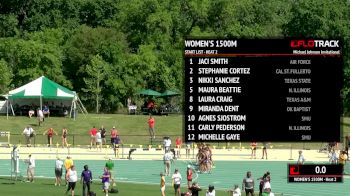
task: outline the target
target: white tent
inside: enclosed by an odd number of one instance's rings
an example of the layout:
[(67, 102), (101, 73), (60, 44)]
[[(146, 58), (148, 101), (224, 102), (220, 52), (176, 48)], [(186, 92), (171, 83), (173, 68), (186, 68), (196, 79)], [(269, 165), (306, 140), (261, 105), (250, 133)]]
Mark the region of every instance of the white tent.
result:
[[(43, 99), (48, 100), (63, 100), (71, 102), (71, 107), (70, 114), (75, 111), (77, 105), (83, 114), (87, 113), (87, 112), (76, 93), (60, 85), (49, 79), (44, 76), (42, 76), (20, 87), (10, 91), (5, 97), (6, 98), (11, 101), (19, 100), (25, 102), (29, 99), (35, 100), (39, 100), (41, 109), (43, 105)], [(7, 113), (8, 115), (8, 108)]]

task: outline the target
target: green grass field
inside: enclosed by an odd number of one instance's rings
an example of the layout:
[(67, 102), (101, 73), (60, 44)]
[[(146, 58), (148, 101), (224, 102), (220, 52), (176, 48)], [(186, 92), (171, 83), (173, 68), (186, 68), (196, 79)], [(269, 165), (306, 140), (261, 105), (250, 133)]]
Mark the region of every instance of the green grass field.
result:
[[(37, 134), (35, 139), (36, 144), (46, 144), (46, 137), (41, 134), (50, 127), (52, 127), (58, 132), (59, 136), (63, 127), (67, 127), (69, 131), (68, 142), (75, 145), (89, 145), (89, 135), (88, 133), (92, 126), (100, 127), (102, 124), (108, 131), (115, 125), (119, 131), (124, 144), (140, 144), (147, 145), (150, 143), (147, 123), (148, 115), (134, 115), (112, 114), (102, 114), (98, 115), (94, 114), (90, 114), (84, 117), (81, 113), (75, 121), (69, 118), (55, 117), (46, 118), (46, 119), (42, 126), (38, 126), (36, 118), (31, 118), (20, 116), (12, 117), (11, 115), (7, 121), (6, 116), (0, 116), (1, 131), (10, 131), (12, 135), (11, 138), (11, 144), (24, 143), (24, 138), (21, 134), (25, 126), (30, 125), (36, 130)], [(171, 136), (174, 141), (177, 136), (181, 136), (183, 131), (183, 115), (171, 115), (167, 116), (154, 116), (156, 121), (156, 134), (159, 141), (164, 136)], [(304, 143), (298, 142), (293, 144), (293, 148), (306, 149), (320, 149), (321, 143), (314, 142)], [(344, 118), (342, 123), (343, 133), (344, 136), (350, 133), (350, 118)], [(274, 148), (290, 148), (290, 143), (273, 143)], [(228, 145), (238, 147), (239, 142), (227, 144), (225, 143), (214, 143), (215, 146), (224, 146)], [(61, 143), (60, 138), (56, 136), (54, 139), (54, 143)], [(249, 143), (242, 143), (243, 146), (249, 147)], [(0, 138), (2, 142), (5, 138)]]

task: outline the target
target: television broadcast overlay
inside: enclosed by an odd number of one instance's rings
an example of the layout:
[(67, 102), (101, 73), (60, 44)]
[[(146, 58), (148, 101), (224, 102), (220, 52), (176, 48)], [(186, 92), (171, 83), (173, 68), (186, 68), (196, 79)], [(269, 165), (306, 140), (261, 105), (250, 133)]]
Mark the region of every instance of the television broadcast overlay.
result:
[(192, 142), (264, 141), (315, 141), (330, 142), (339, 141), (341, 136), (340, 119), (341, 104), (340, 95), (343, 77), (343, 65), (341, 53), (341, 44), (339, 40), (330, 39), (197, 39), (186, 39), (185, 44), (185, 141)]
[(343, 182), (343, 165), (339, 164), (307, 164), (303, 165), (289, 164), (288, 167), (288, 182), (290, 183), (294, 183), (296, 182), (301, 183), (336, 183)]

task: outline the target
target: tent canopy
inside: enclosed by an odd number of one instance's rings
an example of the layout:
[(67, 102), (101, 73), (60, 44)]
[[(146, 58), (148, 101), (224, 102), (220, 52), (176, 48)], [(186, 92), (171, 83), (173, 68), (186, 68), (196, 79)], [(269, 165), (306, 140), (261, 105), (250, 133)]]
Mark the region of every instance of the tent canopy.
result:
[(143, 89), (137, 93), (141, 95), (156, 96), (161, 96), (161, 93), (158, 92), (150, 89)]
[(180, 95), (180, 94), (174, 91), (168, 90), (167, 90), (161, 94), (162, 97), (173, 96)]
[(75, 96), (75, 92), (68, 89), (56, 83), (49, 79), (44, 76), (41, 76), (35, 80), (9, 92), (8, 95), (10, 99), (17, 99), (34, 98), (53, 99), (73, 99)]

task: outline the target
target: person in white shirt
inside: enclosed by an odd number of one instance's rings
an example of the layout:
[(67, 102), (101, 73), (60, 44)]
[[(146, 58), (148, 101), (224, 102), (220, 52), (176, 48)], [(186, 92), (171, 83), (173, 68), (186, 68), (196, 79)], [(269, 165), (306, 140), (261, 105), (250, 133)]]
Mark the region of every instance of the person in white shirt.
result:
[(173, 160), (173, 154), (169, 151), (167, 151), (164, 155), (163, 159), (165, 168), (165, 175), (167, 176), (171, 175), (170, 174), (171, 161)]
[(26, 142), (27, 147), (30, 147), (31, 145), (31, 136), (32, 138), (35, 134), (35, 130), (34, 132), (33, 128), (29, 125), (24, 129), (22, 134), (25, 136)]
[(40, 109), (38, 109), (37, 113), (38, 123), (40, 127), (41, 124), (44, 120), (44, 115), (42, 110)]
[(215, 196), (215, 191), (214, 186), (211, 185), (210, 184), (206, 193), (206, 196)]
[(74, 190), (76, 185), (77, 179), (78, 181), (77, 171), (75, 170), (75, 166), (73, 165), (72, 164), (71, 169), (70, 168), (66, 175), (66, 179), (68, 182), (68, 187), (66, 192), (66, 196), (71, 189), (71, 195), (74, 196)]
[(101, 152), (102, 150), (102, 138), (101, 131), (100, 128), (96, 134), (96, 144), (98, 150), (99, 148)]
[(179, 196), (181, 195), (181, 191), (180, 187), (182, 178), (180, 173), (179, 173), (178, 169), (175, 169), (175, 171), (173, 175), (172, 174), (172, 178), (175, 194), (175, 196)]
[(55, 186), (59, 185), (58, 186), (62, 185), (61, 184), (61, 180), (63, 167), (63, 161), (59, 159), (61, 158), (57, 157), (57, 160), (55, 162), (55, 177), (56, 175)]
[(274, 193), (271, 192), (271, 185), (269, 181), (267, 181), (264, 183), (263, 192), (266, 193), (270, 196), (274, 196)]
[(171, 143), (172, 143), (170, 138), (169, 137), (165, 137), (164, 140), (164, 148), (165, 152), (170, 151)]
[(241, 191), (238, 185), (236, 185), (238, 184), (234, 185), (234, 189), (232, 191), (232, 196), (241, 196)]
[(27, 182), (34, 182), (34, 176), (35, 170), (34, 172), (35, 166), (35, 161), (31, 154), (30, 153), (27, 160), (25, 160), (26, 165), (27, 164), (28, 164), (27, 171)]

